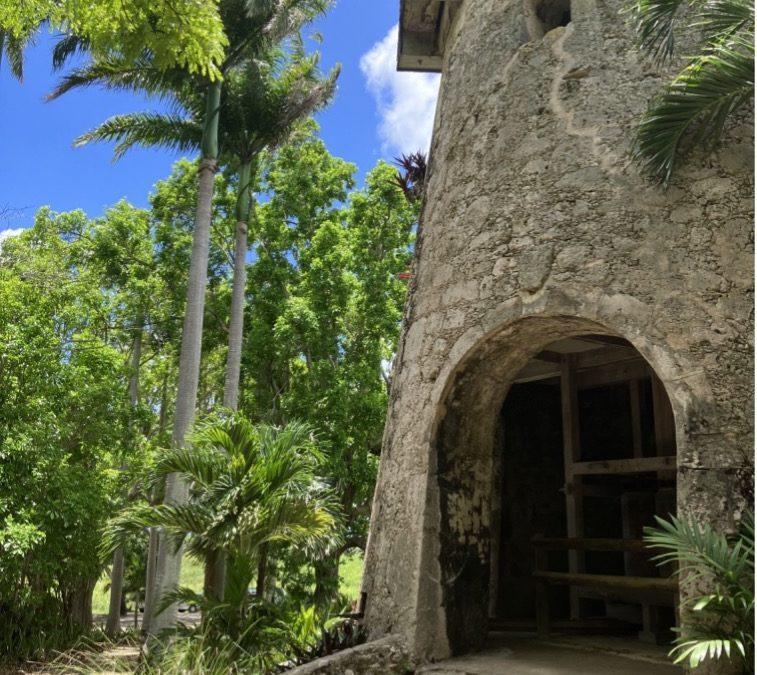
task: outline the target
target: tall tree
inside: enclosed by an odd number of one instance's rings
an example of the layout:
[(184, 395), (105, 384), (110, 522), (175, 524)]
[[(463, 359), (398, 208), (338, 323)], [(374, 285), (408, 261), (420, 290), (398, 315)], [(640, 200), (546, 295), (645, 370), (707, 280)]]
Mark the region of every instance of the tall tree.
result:
[(348, 548), (363, 546), (387, 402), (385, 371), (394, 351), (406, 288), (399, 276), (409, 262), (417, 205), (409, 203), (395, 182), (395, 171), (383, 162), (368, 174), (365, 189), (347, 194), (352, 184), (352, 165), (330, 156), (321, 142), (305, 135), (279, 151), (264, 175), (269, 198), (259, 209), (259, 246), (250, 273), (256, 293), (252, 300), (244, 364), (253, 387), (242, 402), (245, 410), (277, 420), (304, 419), (314, 426), (325, 444), (326, 472), (335, 487), (345, 514), (344, 543), (315, 563), (318, 599), (326, 604), (337, 591), (339, 556)]
[[(297, 51), (288, 62), (277, 49), (264, 59), (250, 60), (227, 74), (220, 106), (219, 144), (222, 160), (236, 174), (237, 192), (234, 255), (228, 355), (223, 400), (224, 407), (236, 410), (238, 403), (248, 243), (248, 232), (255, 202), (252, 193), (256, 176), (258, 155), (265, 149), (272, 150), (285, 139), (297, 122), (327, 103), (333, 94), (339, 70), (335, 69), (325, 78), (319, 77), (317, 56), (306, 57)], [(176, 93), (188, 114), (182, 118), (175, 115), (140, 113), (114, 116), (96, 128), (78, 138), (76, 143), (81, 145), (94, 141), (117, 142), (115, 153), (120, 155), (135, 145), (185, 148), (202, 139), (202, 112), (192, 91)]]
[[(214, 176), (219, 167), (219, 140), (218, 135), (223, 82), (219, 79), (212, 80), (192, 78), (186, 71), (167, 71), (148, 57), (140, 57), (139, 64), (130, 66), (134, 59), (104, 59), (68, 76), (52, 95), (57, 96), (75, 87), (100, 83), (110, 86), (172, 94), (182, 87), (204, 90), (204, 108), (198, 181), (198, 196), (179, 364), (179, 378), (173, 422), (172, 445), (181, 447), (194, 418), (198, 387), (202, 346), (202, 335)], [(229, 46), (219, 69), (224, 76), (245, 60), (262, 56), (288, 37), (298, 35), (301, 28), (329, 5), (329, 0), (287, 0), (280, 2), (265, 0), (222, 0), (220, 10)], [(175, 552), (169, 547), (158, 545), (154, 591), (160, 597), (175, 588), (178, 582), (181, 563), (181, 551)], [(188, 497), (187, 487), (179, 476), (170, 475), (166, 479), (164, 498), (168, 503), (184, 504)], [(157, 632), (175, 623), (176, 605), (154, 617), (146, 617), (150, 631)], [(113, 71), (122, 73), (114, 84)]]
[(63, 646), (56, 641), (90, 629), (92, 591), (100, 571), (95, 552), (101, 528), (119, 484), (111, 468), (131, 453), (125, 364), (110, 323), (112, 305), (97, 283), (98, 271), (78, 254), (80, 234), (90, 226), (83, 212), (56, 215), (43, 208), (37, 215), (33, 229), (3, 242), (0, 258), (0, 407), (0, 579), (0, 602), (5, 620), (0, 621), (0, 650), (4, 654), (35, 657), (42, 651)]

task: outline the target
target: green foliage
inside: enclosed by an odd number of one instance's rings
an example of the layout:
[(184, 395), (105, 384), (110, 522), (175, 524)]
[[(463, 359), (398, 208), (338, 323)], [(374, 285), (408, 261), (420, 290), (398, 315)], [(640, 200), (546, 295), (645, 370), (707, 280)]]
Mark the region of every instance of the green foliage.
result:
[[(753, 100), (754, 90), (754, 4), (748, 0), (696, 0), (690, 3), (687, 20), (704, 34), (704, 42), (699, 47), (699, 54), (692, 58), (660, 96), (653, 100), (649, 109), (639, 124), (632, 150), (633, 157), (652, 178), (666, 184), (671, 180), (678, 159), (690, 148), (697, 146), (712, 149), (723, 136), (728, 120)], [(630, 9), (641, 47), (662, 61), (671, 58), (675, 50), (675, 28), (687, 4), (680, 0), (636, 0)]]
[(409, 264), (417, 206), (409, 204), (395, 182), (395, 171), (382, 162), (367, 177), (365, 189), (351, 193), (353, 166), (329, 155), (322, 143), (303, 129), (297, 138), (274, 157), (263, 176), (270, 199), (258, 209), (257, 224), (252, 233), (258, 242), (249, 274), (254, 293), (250, 298), (250, 316), (242, 373), (247, 385), (242, 405), (250, 414), (273, 420), (302, 419), (315, 427), (325, 448), (328, 475), (338, 494), (346, 517), (345, 548), (363, 546), (387, 403), (387, 370), (396, 345), (406, 288), (398, 276)]
[(100, 527), (107, 516), (117, 483), (117, 474), (112, 469), (116, 457), (125, 454), (129, 437), (124, 364), (116, 348), (104, 338), (106, 307), (98, 293), (89, 287), (89, 272), (76, 264), (76, 246), (64, 238), (87, 223), (82, 213), (57, 215), (41, 210), (31, 231), (4, 243), (0, 265), (0, 497), (0, 606), (5, 620), (0, 623), (0, 652), (13, 656), (34, 656), (87, 627), (87, 595), (99, 574), (96, 552)]
[(157, 68), (163, 69), (178, 67), (214, 77), (220, 76), (219, 67), (224, 57), (224, 48), (228, 43), (216, 0), (197, 2), (193, 0), (92, 0), (88, 2), (73, 0), (34, 0), (34, 2), (5, 2), (0, 5), (0, 30), (15, 40), (23, 40), (36, 31), (41, 24), (47, 23), (54, 29), (69, 32), (85, 42), (92, 53), (101, 56), (119, 55), (128, 60), (149, 52)]
[[(250, 421), (218, 411), (226, 356), (234, 226), (240, 186), (233, 163), (216, 176), (198, 408), (206, 422), (197, 426), (190, 450), (155, 451), (168, 445), (197, 194), (197, 163), (183, 160), (154, 188), (148, 211), (120, 202), (95, 221), (78, 212), (57, 215), (42, 209), (32, 230), (2, 242), (0, 267), (0, 610), (13, 618), (12, 630), (0, 622), (0, 648), (16, 656), (43, 656), (49, 649), (65, 647), (86, 625), (93, 586), (104, 570), (115, 544), (126, 544), (126, 597), (144, 594), (146, 527), (160, 525), (185, 544), (198, 573), (191, 589), (178, 592), (205, 604), (207, 620), (199, 630), (154, 653), (157, 664), (227, 664), (231, 657), (261, 673), (314, 644), (330, 612), (347, 610), (347, 599), (339, 596), (338, 558), (347, 550), (363, 547), (387, 401), (388, 372), (398, 333), (406, 286), (397, 276), (408, 267), (417, 212), (394, 182), (394, 170), (383, 162), (369, 174), (364, 190), (352, 190), (355, 167), (329, 154), (309, 122), (295, 128), (292, 141), (260, 159), (258, 182), (262, 196), (250, 222), (251, 255), (242, 372), (242, 408)], [(201, 565), (223, 552), (229, 571), (223, 603), (201, 597)], [(187, 506), (160, 504), (160, 479), (177, 471), (192, 486)], [(268, 563), (267, 601), (254, 599), (249, 590), (266, 555)], [(123, 509), (108, 537), (102, 534), (109, 515)], [(127, 389), (137, 379), (138, 403), (131, 406)], [(349, 563), (344, 577), (351, 576), (351, 600), (356, 595), (359, 572), (349, 575)], [(136, 337), (141, 336), (141, 360), (133, 364)], [(313, 610), (315, 591), (329, 589)]]
[(754, 672), (754, 516), (750, 513), (744, 517), (738, 536), (730, 537), (716, 531), (708, 524), (693, 523), (672, 517), (668, 522), (657, 517), (658, 527), (645, 529), (645, 539), (650, 547), (662, 551), (655, 559), (659, 565), (677, 564), (680, 575), (690, 587), (706, 589), (688, 598), (681, 611), (686, 615), (686, 624), (671, 653), (677, 663), (687, 662), (692, 669), (704, 661), (725, 659), (740, 663), (744, 672)]
[(262, 545), (272, 543), (295, 545), (300, 549), (317, 551), (335, 542), (338, 511), (330, 492), (317, 478), (321, 455), (316, 446), (309, 427), (295, 421), (281, 428), (264, 425), (254, 426), (240, 415), (206, 422), (193, 434), (191, 448), (173, 448), (162, 453), (150, 475), (152, 484), (159, 484), (166, 476), (175, 474), (192, 486), (188, 504), (133, 505), (114, 518), (102, 541), (101, 552), (107, 558), (129, 534), (148, 527), (161, 527), (178, 546), (185, 543), (187, 552), (201, 560), (219, 551), (231, 556), (230, 569), (247, 574), (246, 583), (242, 584), (245, 593), (255, 573), (243, 565), (252, 560)]

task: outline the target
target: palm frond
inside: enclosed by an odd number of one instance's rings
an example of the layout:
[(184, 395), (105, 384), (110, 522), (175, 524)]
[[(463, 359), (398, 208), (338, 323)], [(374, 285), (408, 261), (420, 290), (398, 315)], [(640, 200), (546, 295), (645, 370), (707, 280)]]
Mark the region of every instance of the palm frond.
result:
[(754, 44), (740, 36), (735, 36), (694, 61), (678, 75), (664, 93), (654, 101), (639, 125), (632, 150), (632, 156), (651, 177), (665, 184), (670, 180), (677, 160), (686, 147), (697, 144), (713, 145), (722, 137), (728, 117), (752, 99), (754, 90)]
[(675, 41), (674, 30), (677, 18), (682, 8), (686, 4), (686, 0), (636, 0), (629, 9), (632, 23), (636, 32), (639, 44), (641, 48), (653, 54), (656, 59), (661, 60), (669, 59), (673, 55), (675, 48)]
[(148, 528), (158, 525), (154, 507), (147, 504), (135, 504), (126, 508), (109, 521), (104, 531), (98, 549), (101, 560), (106, 561), (111, 558), (116, 549), (123, 545), (130, 536), (145, 532)]
[(45, 99), (51, 101), (74, 89), (99, 85), (107, 90), (127, 91), (155, 96), (162, 98), (170, 98), (187, 85), (188, 75), (180, 70), (164, 70), (154, 66), (148, 56), (128, 61), (118, 58), (100, 59), (72, 71), (64, 76), (52, 92)]
[(207, 608), (209, 601), (202, 595), (187, 587), (179, 587), (165, 592), (161, 597), (156, 607), (156, 614), (160, 614), (173, 604), (182, 603), (190, 605), (196, 605), (202, 612)]
[(225, 457), (213, 449), (202, 445), (196, 446), (190, 445), (179, 448), (172, 448), (164, 451), (159, 457), (151, 473), (149, 480), (150, 487), (154, 487), (163, 479), (173, 473), (179, 473), (188, 481), (208, 489), (224, 471), (226, 463)]
[(135, 146), (150, 147), (160, 147), (185, 152), (197, 150), (202, 137), (202, 127), (192, 120), (174, 115), (144, 112), (113, 116), (98, 126), (75, 139), (74, 146), (81, 146), (94, 141), (117, 142), (114, 151), (114, 158), (119, 159), (130, 149)]
[(749, 30), (753, 26), (754, 20), (754, 4), (746, 0), (707, 0), (698, 12), (698, 17), (694, 24), (697, 27), (702, 29), (708, 36), (710, 42), (729, 37), (745, 29)]
[(657, 518), (657, 528), (645, 528), (645, 540), (650, 547), (663, 552), (654, 558), (660, 565), (672, 563), (679, 565), (678, 572), (686, 577), (692, 588), (697, 588), (700, 581), (707, 590), (686, 598), (683, 604), (687, 609), (687, 617), (683, 628), (675, 629), (679, 634), (670, 653), (677, 664), (687, 662), (692, 668), (707, 660), (736, 659), (748, 666), (752, 663), (754, 647), (754, 517), (750, 512), (744, 519), (737, 535), (729, 536), (713, 529), (711, 525), (691, 522), (673, 517), (668, 521)]
[(23, 82), (23, 52), (26, 45), (31, 39), (31, 35), (26, 39), (0, 29), (0, 64), (4, 55), (7, 59), (11, 73), (19, 82)]
[(89, 43), (87, 39), (79, 35), (71, 33), (61, 37), (61, 38), (54, 46), (52, 54), (52, 62), (54, 70), (60, 70), (70, 58), (77, 54), (84, 54), (89, 48)]

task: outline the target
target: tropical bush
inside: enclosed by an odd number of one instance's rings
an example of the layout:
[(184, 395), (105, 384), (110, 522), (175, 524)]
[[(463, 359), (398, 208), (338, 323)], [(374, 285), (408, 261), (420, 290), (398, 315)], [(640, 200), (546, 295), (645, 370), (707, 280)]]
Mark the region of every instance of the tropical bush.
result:
[(645, 529), (645, 539), (650, 547), (662, 551), (654, 558), (660, 566), (674, 564), (688, 586), (693, 589), (705, 589), (686, 598), (681, 608), (685, 618), (685, 627), (679, 630), (671, 655), (676, 663), (686, 663), (693, 668), (706, 661), (726, 659), (740, 664), (744, 673), (754, 673), (754, 514), (749, 512), (744, 518), (737, 534), (730, 536), (714, 530), (711, 525), (691, 522), (673, 517), (668, 521), (657, 518), (658, 527)]
[(112, 467), (129, 441), (127, 406), (119, 386), (126, 381), (121, 355), (100, 333), (102, 305), (96, 291), (88, 290), (86, 273), (73, 269), (68, 247), (59, 235), (84, 220), (80, 212), (61, 217), (41, 209), (34, 227), (22, 236), (4, 244), (0, 261), (0, 658), (37, 658), (91, 628), (91, 593), (100, 572), (97, 556), (100, 530), (110, 511), (118, 480)]

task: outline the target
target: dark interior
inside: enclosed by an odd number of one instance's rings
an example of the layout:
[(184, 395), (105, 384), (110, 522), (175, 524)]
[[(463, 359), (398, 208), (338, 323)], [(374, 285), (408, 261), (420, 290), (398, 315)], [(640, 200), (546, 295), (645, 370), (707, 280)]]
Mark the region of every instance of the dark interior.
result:
[[(535, 625), (535, 552), (532, 540), (535, 536), (567, 538), (566, 479), (561, 380), (547, 372), (543, 378), (513, 384), (501, 410), (500, 456), (501, 502), (497, 569), (498, 573), (495, 627), (521, 629)], [(601, 361), (600, 349), (611, 355), (622, 351), (617, 343), (573, 355), (577, 370), (578, 461), (583, 463), (673, 455), (676, 451), (670, 434), (673, 428), (669, 402), (653, 391), (653, 373), (629, 344), (625, 361), (580, 368), (581, 362)], [(580, 476), (582, 515), (579, 524), (582, 538), (641, 539), (644, 526), (654, 524), (655, 513), (664, 516), (675, 512), (675, 471), (608, 473)], [(650, 642), (668, 642), (674, 619), (673, 602), (653, 605), (582, 588), (579, 593), (580, 614), (570, 617), (569, 586), (549, 586), (549, 612), (556, 629), (569, 631), (635, 634)], [(654, 577), (664, 575), (650, 560), (646, 552), (588, 550), (581, 554), (581, 572), (603, 575)], [(568, 550), (547, 551), (541, 564), (553, 572), (569, 572)], [(553, 362), (558, 360), (559, 351), (544, 351)], [(624, 380), (625, 371), (634, 376)]]

